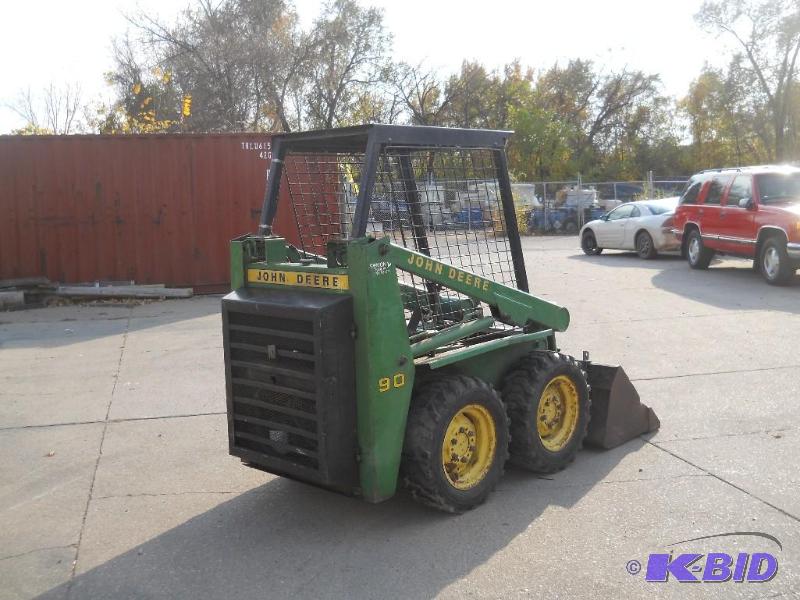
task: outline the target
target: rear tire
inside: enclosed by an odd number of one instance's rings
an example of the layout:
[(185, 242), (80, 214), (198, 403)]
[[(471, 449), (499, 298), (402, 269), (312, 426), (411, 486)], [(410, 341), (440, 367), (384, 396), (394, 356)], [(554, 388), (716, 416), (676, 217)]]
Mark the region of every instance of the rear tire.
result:
[(478, 378), (465, 376), (447, 376), (424, 385), (414, 394), (407, 424), (401, 467), (402, 482), (415, 500), (443, 511), (454, 513), (465, 512), (484, 502), (502, 476), (505, 463), (508, 457), (509, 429), (505, 409), (496, 391), (489, 385)]
[(636, 251), (640, 258), (647, 260), (654, 259), (657, 255), (657, 251), (653, 240), (649, 233), (645, 231), (643, 231), (636, 235)]
[(538, 473), (551, 473), (561, 470), (574, 460), (587, 433), (590, 414), (590, 403), (588, 385), (584, 374), (576, 360), (572, 357), (551, 352), (533, 352), (520, 361), (508, 377), (503, 392), (503, 398), (510, 417), (511, 443), (510, 447), (511, 463)]
[(788, 256), (785, 242), (778, 237), (770, 237), (763, 243), (759, 256), (758, 263), (760, 271), (767, 282), (772, 285), (786, 285), (789, 281), (794, 273), (795, 269)]
[(692, 229), (689, 234), (687, 239), (686, 252), (687, 261), (691, 268), (701, 270), (707, 269), (714, 255), (714, 251), (709, 249), (704, 246), (700, 232), (696, 229)]
[(589, 256), (602, 254), (603, 249), (598, 247), (595, 234), (590, 230), (584, 232), (581, 239), (581, 247), (584, 253)]

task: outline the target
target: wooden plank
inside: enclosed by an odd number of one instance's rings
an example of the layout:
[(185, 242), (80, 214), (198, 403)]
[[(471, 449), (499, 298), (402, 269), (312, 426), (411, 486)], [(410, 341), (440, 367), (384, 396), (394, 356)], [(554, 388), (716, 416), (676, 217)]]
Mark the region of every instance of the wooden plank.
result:
[(0, 289), (27, 287), (55, 287), (55, 284), (51, 283), (49, 279), (45, 277), (29, 277), (25, 278), (9, 279), (0, 280)]
[(113, 286), (95, 287), (73, 286), (59, 286), (54, 294), (61, 296), (69, 296), (99, 298), (186, 298), (193, 296), (193, 292), (192, 288), (158, 288), (142, 286)]
[(24, 292), (20, 291), (4, 291), (0, 293), (0, 309), (24, 306), (25, 302)]

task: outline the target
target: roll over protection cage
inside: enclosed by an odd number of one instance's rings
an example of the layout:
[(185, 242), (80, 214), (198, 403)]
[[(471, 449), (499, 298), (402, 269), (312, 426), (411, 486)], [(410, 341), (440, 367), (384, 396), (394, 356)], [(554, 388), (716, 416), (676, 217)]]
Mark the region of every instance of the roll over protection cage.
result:
[[(333, 153), (362, 154), (357, 200), (348, 237), (352, 239), (366, 236), (380, 158), (387, 148), (401, 148), (405, 150), (454, 149), (468, 150), (477, 149), (492, 151), (493, 175), (496, 179), (504, 224), (513, 266), (515, 285), (520, 290), (529, 292), (529, 283), (526, 274), (508, 170), (506, 147), (510, 131), (388, 125), (375, 124), (328, 130), (322, 130), (275, 135), (272, 142), (272, 160), (268, 174), (259, 233), (271, 236), (273, 223), (278, 210), (279, 192), (287, 158), (290, 153), (316, 154)], [(431, 256), (421, 212), (419, 196), (409, 155), (400, 150), (392, 153), (397, 157), (406, 187), (405, 191), (417, 252)]]

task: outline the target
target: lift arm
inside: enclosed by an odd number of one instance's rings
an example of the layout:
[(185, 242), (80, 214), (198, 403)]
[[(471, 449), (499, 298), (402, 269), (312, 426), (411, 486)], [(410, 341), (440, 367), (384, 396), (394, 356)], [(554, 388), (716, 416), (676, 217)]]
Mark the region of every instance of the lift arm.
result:
[(388, 242), (387, 257), (398, 269), (415, 274), (488, 304), (496, 318), (506, 324), (522, 327), (531, 326), (540, 326), (561, 332), (567, 329), (570, 317), (567, 309), (556, 304), (517, 289), (484, 278), (475, 274), (398, 245)]

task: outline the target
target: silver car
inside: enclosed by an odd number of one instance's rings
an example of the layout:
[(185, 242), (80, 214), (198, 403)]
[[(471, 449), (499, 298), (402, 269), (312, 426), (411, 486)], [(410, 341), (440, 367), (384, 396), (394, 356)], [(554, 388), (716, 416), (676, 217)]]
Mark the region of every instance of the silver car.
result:
[(679, 197), (658, 200), (635, 201), (623, 204), (615, 208), (599, 219), (586, 223), (580, 231), (581, 248), (586, 255), (598, 255), (605, 249), (635, 250), (642, 259), (653, 259), (661, 252), (680, 250), (680, 243), (671, 231), (672, 219)]

